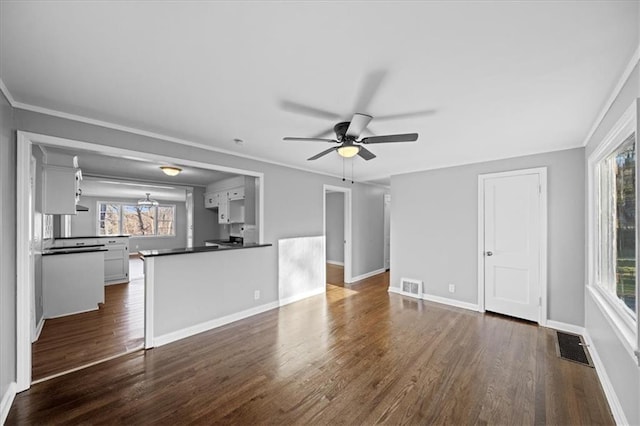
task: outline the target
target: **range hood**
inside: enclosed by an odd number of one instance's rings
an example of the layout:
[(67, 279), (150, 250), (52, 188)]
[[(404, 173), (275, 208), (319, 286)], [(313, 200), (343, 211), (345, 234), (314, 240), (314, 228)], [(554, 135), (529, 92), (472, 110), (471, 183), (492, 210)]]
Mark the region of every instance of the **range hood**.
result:
[(88, 212), (89, 210), (89, 208), (85, 206), (77, 204), (76, 207), (76, 212)]

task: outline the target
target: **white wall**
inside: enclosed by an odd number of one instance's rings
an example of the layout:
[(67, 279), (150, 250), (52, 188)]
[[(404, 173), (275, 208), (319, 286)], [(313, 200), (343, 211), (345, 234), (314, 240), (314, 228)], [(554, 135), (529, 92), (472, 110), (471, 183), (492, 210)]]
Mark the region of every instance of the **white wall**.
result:
[[(16, 212), (15, 208), (16, 198), (16, 142), (14, 116), (15, 111), (10, 105), (1, 92), (0, 95), (0, 222), (2, 233), (0, 240), (0, 401), (7, 396), (11, 385), (16, 379), (16, 288), (15, 284), (16, 270)], [(0, 422), (4, 420), (0, 416)]]
[[(594, 348), (597, 352), (626, 418), (628, 424), (636, 425), (640, 424), (640, 369), (636, 363), (637, 361), (624, 349), (623, 344), (602, 311), (594, 301), (589, 291), (587, 289), (585, 305), (586, 329), (592, 340)], [(635, 99), (640, 97), (640, 70), (637, 64), (636, 66), (596, 131), (590, 139), (585, 151), (585, 168), (589, 156)], [(587, 190), (585, 181), (585, 192)]]
[[(548, 319), (581, 326), (584, 324), (583, 288), (584, 280), (584, 149), (579, 148), (542, 154), (394, 176), (391, 180), (391, 286), (398, 287), (401, 277), (424, 280), (425, 293), (473, 304), (478, 304), (477, 254), (478, 216), (478, 174), (547, 166), (548, 172)], [(456, 284), (456, 293), (448, 293), (448, 283)]]
[(344, 263), (344, 204), (345, 194), (340, 192), (330, 192), (326, 194), (326, 258), (328, 262)]
[[(186, 247), (186, 207), (184, 201), (163, 201), (162, 204), (176, 204), (176, 218), (175, 223), (176, 235), (172, 237), (130, 237), (130, 243), (129, 252), (132, 253), (142, 250), (181, 248)], [(82, 237), (99, 235), (97, 223), (97, 204), (99, 201), (126, 202), (135, 204), (137, 199), (83, 196), (81, 204), (89, 208), (88, 212), (79, 212), (75, 215), (71, 215), (71, 237)]]

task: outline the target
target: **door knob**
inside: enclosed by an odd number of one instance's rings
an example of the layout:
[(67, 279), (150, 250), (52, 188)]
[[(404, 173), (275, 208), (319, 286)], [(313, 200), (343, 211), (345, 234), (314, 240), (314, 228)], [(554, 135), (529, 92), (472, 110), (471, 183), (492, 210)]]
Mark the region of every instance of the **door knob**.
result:
[(493, 252), (489, 251), (487, 251), (486, 254), (486, 256), (493, 256)]

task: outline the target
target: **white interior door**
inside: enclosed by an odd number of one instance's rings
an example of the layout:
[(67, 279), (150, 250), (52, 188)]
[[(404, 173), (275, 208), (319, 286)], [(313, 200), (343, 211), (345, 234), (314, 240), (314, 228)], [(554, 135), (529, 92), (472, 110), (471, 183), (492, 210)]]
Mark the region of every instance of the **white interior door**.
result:
[(521, 174), (501, 174), (483, 179), (484, 204), (484, 259), (485, 309), (491, 311), (533, 321), (539, 322), (541, 317), (541, 259), (542, 221), (543, 215), (541, 199), (542, 188), (540, 173), (533, 172)]

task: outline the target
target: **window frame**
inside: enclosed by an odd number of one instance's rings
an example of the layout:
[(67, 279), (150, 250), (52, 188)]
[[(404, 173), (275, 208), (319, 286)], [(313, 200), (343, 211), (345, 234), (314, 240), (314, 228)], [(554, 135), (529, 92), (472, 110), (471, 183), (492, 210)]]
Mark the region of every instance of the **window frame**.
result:
[[(636, 214), (636, 304), (635, 319), (630, 313), (628, 307), (624, 306), (622, 301), (598, 282), (599, 276), (599, 268), (601, 257), (599, 251), (601, 246), (599, 237), (600, 223), (599, 207), (600, 203), (600, 163), (613, 153), (634, 133), (636, 142), (636, 158), (638, 147), (638, 109), (636, 100), (625, 112), (589, 156), (587, 162), (587, 211), (588, 215), (587, 232), (587, 290), (624, 345), (631, 356), (638, 362), (637, 350), (640, 345), (639, 318), (640, 305), (638, 283), (638, 268), (640, 264), (639, 230), (639, 218)], [(640, 191), (638, 183), (639, 171), (639, 163), (636, 159), (636, 202), (638, 202)]]
[[(153, 234), (143, 235), (128, 235), (132, 238), (177, 238), (177, 219), (176, 215), (177, 211), (177, 205), (175, 204), (161, 203), (154, 207), (156, 212), (154, 218), (154, 230)], [(158, 235), (158, 228), (157, 209), (160, 207), (167, 207), (173, 209), (173, 227), (172, 225), (173, 234), (169, 235)], [(96, 202), (96, 221), (97, 235), (102, 236), (110, 236), (108, 235), (100, 235), (100, 206), (103, 204), (119, 205), (119, 213), (118, 234), (122, 236), (123, 232), (122, 226), (123, 224), (123, 206), (132, 206), (137, 204), (135, 202), (119, 201), (99, 201)]]

